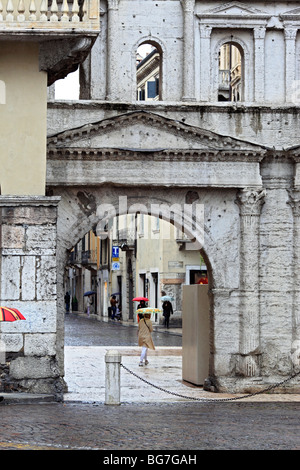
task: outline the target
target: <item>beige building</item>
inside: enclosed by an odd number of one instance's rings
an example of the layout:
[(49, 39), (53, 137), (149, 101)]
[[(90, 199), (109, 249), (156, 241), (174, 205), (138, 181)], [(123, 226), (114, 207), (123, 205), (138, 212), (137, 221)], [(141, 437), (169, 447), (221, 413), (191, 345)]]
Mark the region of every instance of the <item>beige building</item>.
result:
[(64, 77), (86, 57), (99, 31), (98, 14), (98, 1), (89, 0), (80, 8), (76, 0), (65, 2), (58, 7), (55, 1), (49, 3), (25, 0), (24, 2), (5, 0), (1, 5), (0, 39), (1, 43), (0, 60), (1, 75), (0, 80), (0, 118), (2, 133), (0, 147), (1, 181), (1, 195), (45, 195), (46, 187), (46, 146), (47, 124), (47, 86)]
[[(174, 313), (170, 321), (175, 325), (181, 324), (182, 286), (197, 283), (202, 273), (206, 273), (206, 267), (198, 249), (194, 249), (190, 239), (171, 223), (158, 217), (141, 214), (133, 214), (116, 218), (114, 224), (112, 245), (119, 247), (119, 260), (120, 268), (111, 271), (111, 284), (110, 293), (119, 292), (118, 298), (122, 312), (123, 319), (136, 321), (135, 308), (138, 303), (132, 303), (132, 298), (141, 296), (149, 299), (148, 306), (159, 308), (162, 306), (161, 297), (166, 294), (171, 296), (174, 300), (172, 302)], [(162, 314), (158, 313), (151, 318), (157, 324), (164, 322)]]

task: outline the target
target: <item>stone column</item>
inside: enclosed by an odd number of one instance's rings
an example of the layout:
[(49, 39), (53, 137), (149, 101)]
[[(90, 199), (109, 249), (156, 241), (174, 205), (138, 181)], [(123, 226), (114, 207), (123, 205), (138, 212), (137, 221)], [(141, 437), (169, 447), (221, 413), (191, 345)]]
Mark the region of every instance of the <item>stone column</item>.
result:
[(194, 14), (195, 0), (181, 0), (183, 11), (183, 80), (183, 92), (182, 101), (195, 101), (195, 74), (194, 51)]
[(296, 191), (290, 194), (290, 204), (293, 212), (294, 230), (294, 251), (293, 255), (294, 267), (294, 293), (293, 308), (292, 341), (300, 341), (300, 268), (299, 270), (300, 264), (300, 191)]
[(263, 102), (265, 97), (265, 88), (264, 84), (265, 76), (265, 41), (266, 27), (259, 27), (254, 29), (254, 36), (255, 58), (255, 71), (254, 69), (255, 85), (254, 89), (255, 97), (255, 102)]
[(119, 69), (119, 35), (118, 12), (119, 0), (108, 0), (108, 9), (107, 13), (108, 17), (107, 40), (107, 73), (106, 71), (107, 79), (107, 94), (106, 99), (111, 101), (118, 100)]
[(240, 362), (240, 373), (246, 377), (250, 377), (259, 375), (259, 368), (258, 357), (260, 353), (259, 298), (259, 221), (261, 209), (264, 202), (265, 191), (248, 188), (239, 191), (237, 200), (240, 210), (241, 244), (240, 286), (241, 303), (240, 305), (241, 311)]
[(285, 82), (286, 94), (285, 98), (287, 103), (293, 102), (293, 95), (295, 91), (296, 69), (296, 44), (297, 28), (288, 27), (284, 29), (285, 39)]
[(200, 74), (200, 84), (201, 82), (200, 99), (202, 101), (210, 101), (211, 99), (211, 49), (211, 34), (212, 28), (208, 26), (204, 25), (200, 25), (200, 59), (201, 63)]

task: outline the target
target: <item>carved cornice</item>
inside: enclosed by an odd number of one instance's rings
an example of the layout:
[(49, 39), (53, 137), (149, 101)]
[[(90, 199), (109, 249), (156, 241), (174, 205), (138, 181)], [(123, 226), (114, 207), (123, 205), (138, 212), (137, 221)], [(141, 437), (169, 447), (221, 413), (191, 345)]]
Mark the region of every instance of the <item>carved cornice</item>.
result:
[(31, 206), (58, 206), (59, 202), (60, 202), (61, 198), (60, 196), (51, 196), (53, 197), (45, 196), (0, 196), (0, 207), (17, 207), (26, 206), (24, 207)]
[(291, 10), (288, 11), (284, 13), (282, 13), (278, 16), (284, 21), (292, 21), (299, 22), (300, 20), (300, 9), (298, 6), (298, 8)]
[(96, 148), (54, 148), (52, 147), (48, 149), (47, 160), (90, 161), (103, 161), (107, 160), (120, 161), (129, 161), (144, 160), (148, 161), (151, 155), (151, 160), (156, 161), (172, 161), (215, 162), (224, 162), (228, 161), (235, 162), (254, 162), (259, 163), (265, 156), (258, 152), (231, 151), (194, 149), (159, 149), (155, 150), (139, 149), (105, 148), (100, 149)]
[(286, 152), (287, 152), (289, 157), (291, 157), (294, 161), (296, 163), (300, 163), (300, 146), (295, 146), (297, 147), (292, 147), (287, 149)]
[(88, 55), (94, 43), (96, 38), (90, 38), (79, 38), (51, 41), (46, 41), (40, 45), (40, 53), (39, 64), (40, 70), (46, 71), (48, 75), (47, 85), (49, 86), (59, 79), (65, 78), (69, 73), (75, 71), (78, 67), (78, 65), (84, 61)]
[(246, 3), (238, 2), (229, 2), (229, 3), (207, 10), (196, 15), (201, 19), (207, 20), (208, 19), (222, 19), (226, 18), (228, 20), (237, 20), (241, 21), (246, 20), (268, 20), (272, 15), (263, 11), (250, 7)]

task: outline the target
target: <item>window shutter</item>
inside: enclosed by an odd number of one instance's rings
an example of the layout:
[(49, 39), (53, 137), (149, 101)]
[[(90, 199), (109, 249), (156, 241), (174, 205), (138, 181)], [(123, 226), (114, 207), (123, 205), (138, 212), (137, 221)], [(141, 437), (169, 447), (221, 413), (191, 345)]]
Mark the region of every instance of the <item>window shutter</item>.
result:
[(147, 85), (147, 92), (148, 98), (155, 98), (156, 94), (156, 82), (152, 81), (154, 82), (148, 82)]

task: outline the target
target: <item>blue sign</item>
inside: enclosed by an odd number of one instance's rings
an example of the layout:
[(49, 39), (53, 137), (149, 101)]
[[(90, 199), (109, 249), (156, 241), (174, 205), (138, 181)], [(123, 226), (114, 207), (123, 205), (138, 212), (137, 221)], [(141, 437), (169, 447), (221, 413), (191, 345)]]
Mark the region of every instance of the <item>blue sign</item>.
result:
[(119, 246), (112, 246), (112, 258), (119, 258)]

